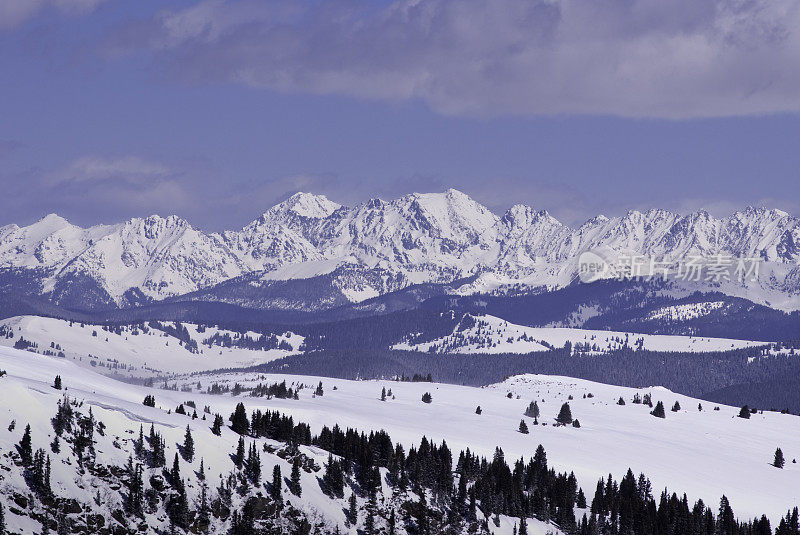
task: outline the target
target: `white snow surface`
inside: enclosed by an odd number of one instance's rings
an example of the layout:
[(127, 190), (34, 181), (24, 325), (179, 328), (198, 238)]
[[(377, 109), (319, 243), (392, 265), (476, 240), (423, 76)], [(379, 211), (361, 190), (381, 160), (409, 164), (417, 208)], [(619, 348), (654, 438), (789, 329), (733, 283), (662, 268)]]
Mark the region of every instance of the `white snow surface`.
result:
[[(79, 367), (67, 360), (0, 347), (0, 368), (9, 373), (0, 379), (0, 418), (19, 420), (13, 434), (0, 425), (0, 446), (5, 452), (21, 437), (20, 423), (30, 420), (35, 441), (53, 433), (49, 419), (60, 392), (50, 388), (55, 374), (60, 374), (69, 395), (86, 401), (108, 428), (106, 441), (97, 446), (105, 461), (124, 465), (128, 454), (111, 447), (110, 437), (136, 438), (128, 432), (152, 421), (165, 434), (171, 457), (176, 442), (181, 443), (186, 424), (191, 425), (198, 450), (193, 468), (204, 458), (211, 482), (230, 469), (229, 453), (234, 450), (237, 437), (225, 429), (221, 443), (209, 434), (208, 423), (163, 411), (190, 399), (221, 414), (229, 415), (240, 400), (251, 410), (257, 408), (278, 410), (310, 424), (313, 432), (336, 423), (366, 431), (384, 429), (407, 448), (425, 436), (437, 442), (445, 440), (455, 452), (465, 448), (490, 457), (497, 445), (503, 448), (507, 460), (531, 457), (540, 442), (547, 451), (549, 464), (559, 471), (573, 471), (590, 500), (597, 480), (611, 474), (620, 479), (628, 468), (648, 475), (656, 493), (665, 487), (713, 506), (725, 493), (740, 520), (765, 512), (774, 523), (800, 500), (800, 468), (791, 461), (800, 456), (800, 420), (797, 416), (774, 413), (755, 414), (748, 420), (737, 418), (738, 409), (699, 401), (658, 387), (638, 389), (620, 387), (563, 377), (524, 375), (484, 388), (440, 384), (385, 381), (353, 381), (305, 376), (221, 374), (185, 377), (178, 386), (209, 385), (213, 382), (248, 385), (286, 380), (288, 384), (314, 386), (322, 380), (325, 396), (312, 396), (313, 388), (302, 389), (299, 400), (222, 396), (146, 388), (120, 382)], [(313, 474), (303, 474), (304, 492), (298, 503), (319, 509), (323, 515), (343, 525), (342, 503), (333, 503), (320, 492)], [(74, 478), (74, 467), (55, 462), (53, 479), (58, 492), (84, 498), (95, 495), (90, 482)], [(634, 393), (649, 393), (668, 408), (677, 400), (683, 408), (661, 420), (650, 415), (648, 407), (630, 403)], [(530, 400), (539, 400), (542, 425), (534, 426), (529, 418), (530, 435), (517, 433), (518, 424)], [(552, 426), (554, 418), (569, 395), (573, 416), (581, 421), (581, 428)], [(770, 467), (773, 451), (780, 445), (788, 461), (785, 469)], [(150, 392), (156, 396), (157, 408), (144, 407), (140, 401)], [(264, 454), (265, 474), (270, 474), (272, 465), (283, 460)], [(322, 465), (328, 455), (310, 448), (304, 449)], [(393, 397), (382, 403), (379, 398), (381, 387), (392, 388)], [(20, 480), (0, 481), (0, 489), (24, 485)], [(434, 402), (426, 405), (419, 400), (424, 392), (431, 392)], [(620, 396), (628, 402), (623, 407), (615, 404)], [(482, 415), (475, 414), (475, 406), (482, 407)]]
[(486, 354), (513, 353), (522, 354), (548, 350), (554, 347), (563, 347), (568, 341), (575, 351), (591, 354), (603, 353), (627, 347), (656, 351), (702, 352), (721, 351), (766, 345), (766, 342), (692, 336), (668, 335), (653, 335), (628, 332), (552, 327), (528, 327), (515, 324), (491, 315), (466, 315), (450, 335), (426, 342), (415, 343), (410, 339), (394, 345), (393, 349), (449, 354)]
[[(288, 343), (293, 349), (252, 350), (243, 348), (214, 345), (210, 347), (202, 343), (216, 334), (228, 334), (235, 338), (237, 333), (209, 326), (201, 333), (195, 324), (183, 323), (192, 338), (197, 344), (199, 353), (193, 353), (176, 338), (156, 329), (151, 329), (134, 334), (129, 326), (120, 334), (106, 330), (102, 326), (36, 316), (19, 316), (0, 321), (0, 329), (4, 328), (13, 334), (13, 338), (0, 337), (0, 346), (12, 347), (21, 337), (38, 345), (37, 352), (51, 351), (56, 354), (63, 353), (64, 357), (84, 367), (91, 367), (102, 373), (143, 377), (148, 376), (253, 366), (298, 353), (305, 338), (289, 331), (276, 337)], [(246, 335), (255, 340), (260, 335), (252, 332)], [(52, 348), (51, 343), (57, 344), (60, 348)], [(167, 325), (175, 325), (170, 322), (161, 322)]]

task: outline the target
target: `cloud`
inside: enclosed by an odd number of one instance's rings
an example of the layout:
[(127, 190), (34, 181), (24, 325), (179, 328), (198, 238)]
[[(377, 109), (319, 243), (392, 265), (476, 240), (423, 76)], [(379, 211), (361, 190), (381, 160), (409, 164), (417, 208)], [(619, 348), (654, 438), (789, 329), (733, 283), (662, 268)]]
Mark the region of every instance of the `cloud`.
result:
[(0, 29), (9, 29), (14, 28), (32, 18), (44, 9), (53, 7), (65, 14), (72, 15), (86, 14), (97, 8), (104, 0), (0, 0)]
[(226, 82), (279, 91), (340, 95), (390, 101), (422, 101), (441, 114), (480, 116), (511, 115), (603, 114), (628, 117), (677, 119), (750, 115), (800, 111), (800, 70), (791, 68), (800, 62), (800, 4), (793, 0), (620, 0), (397, 0), (387, 3), (351, 0), (298, 3), (281, 0), (265, 3), (248, 0), (206, 0), (183, 9), (160, 11), (146, 23), (136, 22), (116, 30), (103, 49), (114, 52), (150, 51), (162, 73), (188, 83)]
[[(197, 188), (192, 188), (192, 179), (180, 171), (174, 169), (163, 163), (131, 155), (115, 157), (93, 156), (80, 157), (54, 170), (31, 170), (25, 173), (24, 187), (13, 195), (21, 200), (39, 206), (45, 200), (51, 211), (64, 211), (69, 214), (79, 213), (103, 220), (112, 221), (145, 213), (173, 214), (191, 212), (203, 201)], [(36, 195), (29, 194), (31, 190), (36, 191)]]
[(115, 158), (109, 158), (93, 156), (84, 156), (73, 161), (65, 167), (52, 173), (50, 177), (51, 183), (107, 182), (122, 182), (133, 185), (142, 185), (163, 179), (170, 176), (172, 172), (169, 168), (160, 163), (147, 160), (134, 156), (126, 156)]

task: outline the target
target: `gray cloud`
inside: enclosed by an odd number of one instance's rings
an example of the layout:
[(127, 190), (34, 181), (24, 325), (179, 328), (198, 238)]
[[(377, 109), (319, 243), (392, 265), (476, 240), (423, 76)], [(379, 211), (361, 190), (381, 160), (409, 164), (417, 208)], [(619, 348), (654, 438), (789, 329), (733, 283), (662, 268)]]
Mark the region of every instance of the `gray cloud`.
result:
[(184, 9), (161, 11), (149, 21), (118, 29), (104, 46), (105, 53), (123, 53), (144, 49), (152, 52), (163, 74), (191, 82), (225, 81), (280, 91), (332, 94), (391, 101), (421, 100), (439, 113), (477, 116), (508, 115), (600, 114), (677, 119), (793, 112), (800, 110), (800, 70), (791, 67), (800, 63), (800, 4), (793, 0), (596, 0), (399, 0), (386, 4), (355, 0), (336, 0), (301, 4), (279, 0), (267, 3), (244, 0), (206, 0)]
[(175, 214), (187, 216), (200, 214), (194, 210), (204, 200), (184, 174), (161, 163), (133, 156), (112, 157), (84, 156), (55, 169), (32, 168), (12, 174), (0, 175), (0, 181), (6, 185), (7, 194), (0, 198), (0, 209), (5, 215), (5, 222), (29, 222), (49, 212), (56, 212), (79, 224), (90, 225), (99, 222), (117, 222), (126, 218), (157, 213), (164, 215)]

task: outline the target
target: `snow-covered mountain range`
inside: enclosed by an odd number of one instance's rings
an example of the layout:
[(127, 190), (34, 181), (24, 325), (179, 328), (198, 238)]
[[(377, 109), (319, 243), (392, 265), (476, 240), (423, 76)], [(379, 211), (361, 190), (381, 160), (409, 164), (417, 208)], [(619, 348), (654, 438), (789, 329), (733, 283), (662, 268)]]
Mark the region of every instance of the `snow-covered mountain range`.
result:
[(124, 306), (190, 294), (239, 278), (246, 288), (269, 286), (277, 281), (327, 276), (336, 295), (322, 300), (329, 305), (360, 301), (422, 282), (447, 282), (477, 274), (459, 293), (562, 287), (575, 281), (578, 257), (583, 251), (598, 250), (678, 260), (693, 255), (713, 256), (719, 254), (763, 259), (757, 283), (716, 285), (716, 289), (786, 310), (800, 309), (800, 219), (778, 210), (751, 207), (719, 220), (702, 211), (683, 216), (666, 210), (632, 211), (618, 218), (598, 216), (575, 228), (562, 224), (545, 211), (518, 204), (499, 216), (461, 192), (452, 189), (442, 193), (411, 194), (392, 201), (373, 199), (353, 207), (344, 207), (320, 195), (298, 193), (270, 209), (241, 230), (207, 234), (176, 216), (137, 218), (118, 224), (81, 228), (54, 214), (26, 227), (11, 225), (0, 228), (0, 267), (4, 287), (23, 276), (28, 287), (58, 304), (75, 307)]

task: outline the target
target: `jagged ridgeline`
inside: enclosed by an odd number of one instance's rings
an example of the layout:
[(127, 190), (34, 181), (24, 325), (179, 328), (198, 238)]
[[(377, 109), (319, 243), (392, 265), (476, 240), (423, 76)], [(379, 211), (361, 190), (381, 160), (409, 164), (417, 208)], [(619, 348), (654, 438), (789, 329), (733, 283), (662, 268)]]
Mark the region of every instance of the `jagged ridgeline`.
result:
[[(800, 220), (778, 210), (749, 208), (718, 220), (705, 212), (681, 215), (663, 210), (633, 211), (617, 218), (595, 217), (572, 229), (545, 212), (518, 204), (499, 216), (457, 190), (440, 193), (415, 193), (390, 201), (373, 199), (353, 207), (344, 207), (320, 195), (297, 193), (240, 229), (208, 234), (176, 216), (136, 218), (114, 225), (81, 228), (52, 213), (30, 226), (7, 225), (0, 230), (0, 284), (9, 306), (45, 312), (60, 309), (86, 311), (143, 306), (166, 300), (221, 303), (260, 310), (320, 311), (356, 303), (402, 290), (416, 284), (453, 285), (442, 289), (421, 288), (420, 292), (471, 294), (493, 292), (522, 294), (565, 287), (575, 279), (578, 255), (587, 250), (604, 250), (654, 257), (685, 258), (691, 255), (753, 257), (764, 260), (763, 277), (755, 284), (722, 285), (724, 292), (785, 310), (796, 310), (800, 304), (793, 296), (798, 288), (800, 252), (796, 243)], [(717, 288), (716, 284), (700, 284), (699, 288)]]

